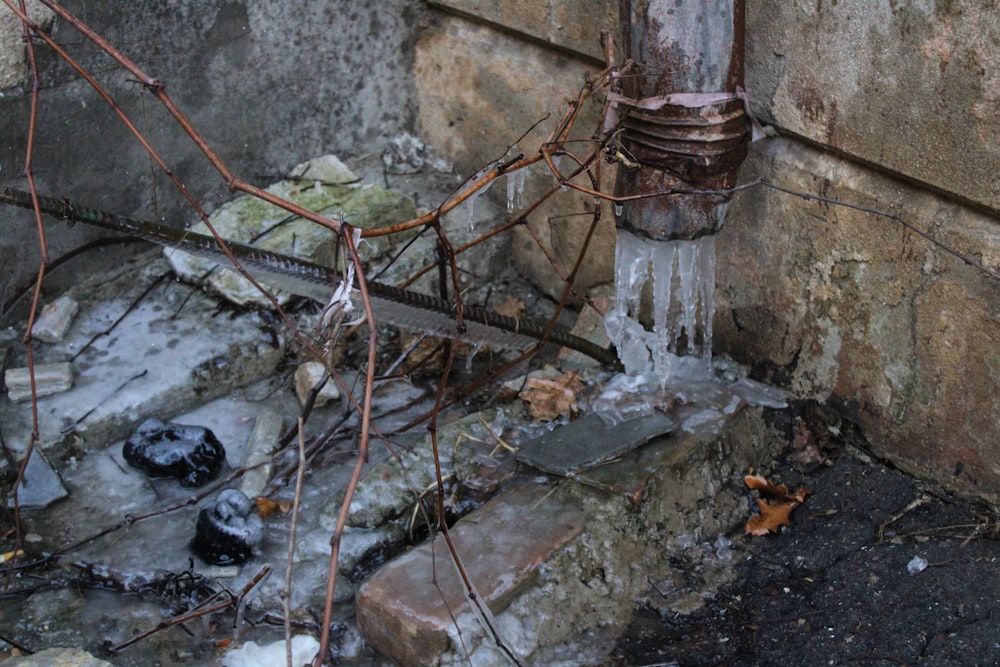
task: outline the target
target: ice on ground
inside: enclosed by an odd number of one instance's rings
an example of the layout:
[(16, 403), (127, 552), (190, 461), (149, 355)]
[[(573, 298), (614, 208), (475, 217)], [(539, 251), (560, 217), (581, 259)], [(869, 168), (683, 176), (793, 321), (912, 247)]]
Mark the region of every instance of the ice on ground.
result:
[[(251, 641), (238, 648), (231, 651), (221, 658), (220, 662), (223, 667), (285, 667), (287, 663), (287, 648), (284, 640), (280, 640), (263, 646)], [(319, 642), (314, 638), (308, 635), (297, 635), (291, 639), (292, 659), (292, 665), (303, 665), (311, 662), (320, 648)]]

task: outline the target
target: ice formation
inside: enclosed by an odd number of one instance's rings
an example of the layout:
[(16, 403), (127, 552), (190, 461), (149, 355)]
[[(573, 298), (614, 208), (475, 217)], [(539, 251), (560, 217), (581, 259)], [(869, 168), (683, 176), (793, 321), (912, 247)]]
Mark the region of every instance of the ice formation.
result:
[(506, 179), (506, 192), (507, 212), (511, 213), (516, 210), (520, 210), (523, 206), (525, 183), (527, 172), (527, 167), (513, 171), (507, 172)]
[[(615, 302), (605, 319), (607, 333), (616, 347), (628, 375), (652, 375), (664, 386), (670, 378), (708, 379), (711, 375), (712, 321), (714, 312), (715, 262), (715, 243), (713, 234), (693, 240), (657, 241), (641, 238), (619, 229), (616, 251), (615, 283), (616, 287)], [(648, 331), (640, 322), (640, 302), (644, 287), (652, 282), (653, 329)]]

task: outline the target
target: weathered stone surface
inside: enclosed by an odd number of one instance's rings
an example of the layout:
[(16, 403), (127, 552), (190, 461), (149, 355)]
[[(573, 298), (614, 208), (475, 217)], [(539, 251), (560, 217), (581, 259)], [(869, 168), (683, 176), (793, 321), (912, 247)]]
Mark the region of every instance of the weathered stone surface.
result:
[[(271, 373), (284, 354), (284, 338), (260, 312), (244, 312), (218, 317), (218, 301), (174, 280), (160, 280), (170, 272), (165, 260), (151, 256), (142, 265), (124, 264), (117, 272), (82, 283), (72, 292), (82, 308), (69, 332), (60, 343), (36, 347), (35, 363), (72, 358), (73, 389), (39, 399), (39, 444), (54, 457), (64, 454), (70, 447), (99, 448), (125, 436), (149, 416), (169, 418)], [(6, 442), (19, 453), (27, 447), (32, 427), (30, 404), (20, 403), (4, 412)]]
[[(584, 82), (584, 74), (600, 69), (587, 62), (554, 57), (550, 51), (518, 40), (499, 31), (456, 17), (444, 16), (423, 34), (416, 47), (415, 76), (420, 103), (419, 121), (422, 135), (455, 162), (458, 172), (471, 174), (503, 156), (508, 146), (519, 140), (517, 153), (535, 154)], [(592, 198), (574, 192), (558, 193), (529, 217), (528, 224), (545, 253), (526, 230), (516, 229), (512, 243), (513, 260), (518, 270), (551, 297), (560, 295), (563, 284), (549, 258), (565, 276), (572, 269), (592, 219)], [(614, 230), (610, 212), (605, 210), (575, 284), (582, 294), (590, 285), (611, 280), (613, 264)], [(526, 180), (524, 203), (530, 203), (554, 186), (553, 178), (543, 162), (531, 167)], [(579, 154), (585, 154), (600, 113), (599, 104), (587, 106), (572, 137), (585, 140), (573, 148)], [(494, 185), (489, 196), (503, 198), (503, 182)], [(518, 138), (548, 113), (550, 117), (520, 140)], [(562, 170), (570, 169), (569, 160), (562, 162)]]
[[(0, 15), (0, 89), (15, 85), (27, 72), (27, 61), (22, 24), (18, 17), (5, 8)], [(43, 27), (49, 27), (54, 16), (53, 12), (36, 0), (29, 0), (25, 4), (29, 19)]]
[[(73, 386), (73, 374), (72, 365), (68, 362), (56, 362), (52, 363), (35, 365), (34, 369), (35, 391), (36, 397), (43, 397), (68, 391)], [(25, 401), (31, 398), (31, 368), (10, 368), (5, 372), (4, 379), (8, 392), (8, 398), (13, 402)]]
[(32, 328), (32, 337), (43, 342), (54, 343), (60, 341), (72, 323), (73, 318), (78, 311), (79, 305), (76, 301), (66, 296), (62, 296), (45, 305), (38, 316)]
[[(833, 400), (862, 425), (874, 449), (910, 471), (961, 492), (1000, 502), (1000, 427), (994, 417), (1000, 410), (1000, 283), (938, 249), (892, 220), (759, 188), (736, 198), (726, 227), (718, 236), (716, 351), (725, 351), (801, 396)], [(848, 162), (780, 138), (756, 145), (745, 175), (766, 174), (783, 186), (893, 212), (997, 272), (1000, 267), (1000, 237), (995, 220)]]
[[(714, 554), (720, 536), (746, 517), (747, 507), (741, 481), (744, 470), (770, 458), (774, 441), (757, 407), (745, 407), (718, 411), (712, 404), (690, 405), (670, 414), (681, 426), (671, 437), (659, 439), (613, 463), (584, 472), (554, 488), (550, 485), (530, 485), (496, 498), (459, 523), (453, 531), (462, 562), (471, 573), (488, 564), (487, 584), (472, 576), (482, 598), (494, 600), (493, 586), (523, 587), (518, 595), (490, 603), (503, 643), (526, 664), (592, 664), (606, 655), (638, 602), (664, 611), (701, 606), (732, 569), (728, 560)], [(379, 571), (359, 592), (358, 617), (363, 633), (376, 647), (406, 664), (451, 664), (500, 665), (508, 664), (484, 632), (466, 603), (446, 549), (439, 538), (432, 561), (430, 545), (423, 545)], [(703, 559), (704, 580), (676, 588), (669, 560), (674, 557)], [(583, 528), (567, 542), (567, 517), (582, 515)], [(670, 592), (665, 596), (652, 590), (657, 585)], [(719, 384), (718, 393), (733, 397)], [(442, 592), (433, 587), (435, 573)], [(525, 566), (541, 556), (544, 562)]]
[(1000, 26), (994, 5), (973, 0), (930, 3), (873, 3), (868, 0), (850, 0), (832, 3), (756, 2), (747, 4), (747, 84), (756, 107), (782, 128), (980, 204), (1000, 210)]
[[(290, 9), (284, 0), (179, 0), (169, 12), (155, 4), (132, 4), (125, 12), (117, 3), (69, 0), (63, 4), (150, 74), (164, 82), (177, 105), (238, 177), (265, 186), (309, 156), (332, 152), (345, 156), (383, 150), (385, 137), (413, 128), (416, 106), (411, 77), (413, 50), (421, 10), (415, 0), (383, 0), (377, 3), (316, 2)], [(87, 205), (178, 225), (191, 219), (191, 210), (184, 197), (151, 166), (149, 157), (102, 100), (47, 48), (37, 48), (43, 88), (34, 161), (39, 190), (48, 195), (72, 197)], [(190, 194), (210, 209), (233, 197), (224, 180), (194, 144), (128, 77), (106, 77), (102, 83), (129, 117), (146, 132)], [(30, 94), (25, 67), (19, 66), (19, 80), (0, 84), (0, 182), (22, 189)], [(0, 254), (11, 261), (0, 267), (0, 283), (18, 285), (39, 268), (38, 246), (30, 213), (5, 219), (0, 239)], [(57, 42), (73, 42), (72, 55), (98, 75), (110, 65), (106, 55), (77, 39), (75, 31), (60, 19), (50, 27)], [(50, 228), (49, 253), (52, 258), (103, 234), (78, 225), (70, 230), (64, 225)], [(88, 253), (87, 271), (98, 271), (118, 263), (120, 252)], [(63, 289), (75, 280), (74, 271), (52, 273), (51, 284)], [(19, 24), (10, 35), (21, 57), (23, 46)], [(0, 20), (10, 21), (10, 10), (0, 7)]]
[(8, 658), (4, 663), (13, 667), (113, 667), (111, 663), (97, 658), (83, 650), (71, 648), (49, 648), (29, 656)]
[(486, 3), (479, 0), (433, 0), (431, 4), (500, 26), (508, 30), (522, 33), (528, 40), (538, 40), (556, 47), (594, 58), (599, 63), (604, 63), (600, 45), (600, 30), (605, 29), (616, 30), (618, 22), (618, 2), (614, 0), (595, 0), (591, 2), (581, 3), (574, 0), (492, 0)]
[[(462, 521), (452, 529), (451, 536), (466, 572), (482, 600), (494, 611), (502, 610), (527, 584), (538, 568), (556, 550), (579, 533), (583, 527), (583, 515), (567, 496), (554, 496), (540, 503), (548, 490), (543, 486), (526, 486), (498, 497), (477, 511), (473, 521)], [(381, 651), (408, 665), (432, 665), (449, 644), (448, 632), (454, 617), (467, 612), (466, 598), (467, 592), (449, 559), (448, 548), (442, 537), (408, 553), (385, 566), (359, 590), (357, 598), (358, 623), (366, 638)], [(523, 529), (510, 530), (519, 524)]]
[[(360, 185), (358, 178), (334, 156), (327, 154), (296, 166), (291, 173), (292, 179), (280, 181), (269, 186), (267, 191), (312, 211), (317, 211), (333, 221), (342, 218), (361, 229), (403, 222), (417, 216), (412, 200), (397, 192), (369, 184)], [(249, 244), (326, 266), (344, 266), (344, 257), (337, 258), (338, 237), (332, 230), (291, 214), (284, 209), (247, 194), (226, 204), (209, 216), (213, 227), (222, 238)], [(253, 304), (268, 308), (272, 303), (245, 277), (233, 270), (218, 270), (218, 263), (171, 248), (165, 248), (164, 253), (179, 276), (193, 282), (203, 282), (237, 305)], [(388, 254), (411, 234), (377, 237), (357, 248), (362, 261)], [(286, 302), (289, 295), (268, 285), (264, 283), (280, 303)], [(190, 230), (203, 234), (210, 234), (206, 225), (199, 221)]]

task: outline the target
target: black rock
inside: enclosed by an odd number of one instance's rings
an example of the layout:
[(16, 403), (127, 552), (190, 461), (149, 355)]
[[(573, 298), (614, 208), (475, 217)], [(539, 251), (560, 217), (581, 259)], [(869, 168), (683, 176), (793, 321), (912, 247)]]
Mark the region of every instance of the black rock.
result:
[(195, 537), (191, 543), (192, 550), (207, 563), (217, 565), (231, 565), (241, 563), (251, 557), (254, 549), (261, 542), (263, 535), (263, 523), (259, 516), (252, 514), (253, 502), (239, 490), (227, 489), (221, 492), (210, 507), (202, 509), (198, 518)]
[(152, 418), (142, 423), (123, 446), (123, 456), (130, 465), (144, 471), (151, 477), (176, 477), (182, 486), (189, 487), (201, 486), (217, 477), (225, 459), (225, 448), (210, 430), (202, 427), (171, 424)]

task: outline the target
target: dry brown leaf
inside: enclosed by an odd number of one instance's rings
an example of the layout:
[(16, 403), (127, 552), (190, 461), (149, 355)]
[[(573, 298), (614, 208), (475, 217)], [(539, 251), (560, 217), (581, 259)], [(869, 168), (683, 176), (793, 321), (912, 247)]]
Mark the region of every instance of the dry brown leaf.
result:
[(274, 501), (265, 497), (256, 497), (256, 503), (258, 512), (261, 517), (266, 517), (276, 511), (286, 514), (290, 511), (292, 504), (290, 501)]
[(524, 310), (526, 303), (521, 299), (511, 295), (507, 295), (503, 301), (495, 306), (493, 310), (498, 314), (514, 318), (519, 318)]
[(744, 477), (745, 483), (750, 489), (758, 491), (762, 497), (756, 500), (760, 513), (752, 517), (745, 526), (745, 532), (757, 536), (765, 535), (778, 532), (781, 526), (790, 524), (790, 513), (804, 501), (810, 490), (803, 486), (792, 494), (785, 485), (775, 485), (760, 475), (751, 474)]
[(527, 405), (530, 416), (537, 421), (551, 421), (562, 416), (570, 417), (579, 412), (577, 396), (583, 389), (584, 385), (577, 372), (571, 371), (564, 375), (554, 378), (529, 378), (526, 382), (526, 387), (518, 395)]
[(757, 499), (757, 503), (760, 510), (759, 514), (754, 515), (747, 523), (745, 527), (745, 532), (757, 536), (761, 536), (778, 532), (781, 526), (790, 524), (790, 513), (801, 503), (795, 502), (771, 502), (761, 499)]
[(809, 492), (809, 488), (801, 487), (794, 493), (790, 493), (788, 489), (785, 485), (780, 485), (776, 486), (761, 475), (751, 474), (745, 476), (744, 480), (746, 484), (750, 489), (759, 491), (762, 497), (782, 501), (803, 503), (806, 496)]

